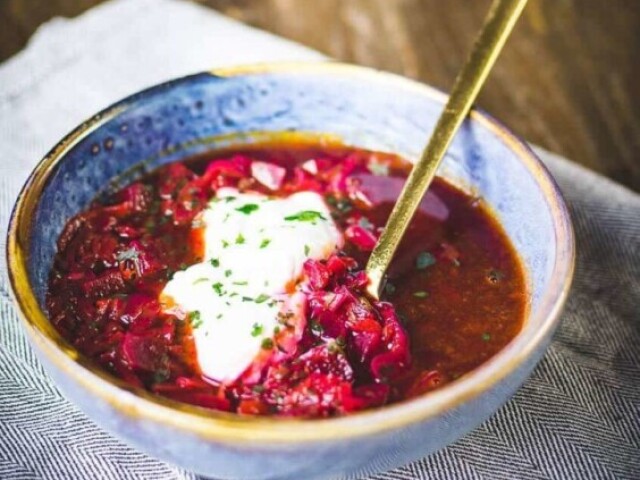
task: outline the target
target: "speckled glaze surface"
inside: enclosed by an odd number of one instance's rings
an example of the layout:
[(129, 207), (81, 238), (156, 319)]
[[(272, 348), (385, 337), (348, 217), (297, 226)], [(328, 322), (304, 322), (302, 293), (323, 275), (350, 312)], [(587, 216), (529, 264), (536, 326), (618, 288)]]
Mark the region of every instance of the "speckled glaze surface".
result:
[(253, 419), (186, 406), (139, 391), (94, 368), (52, 329), (44, 312), (44, 296), (56, 240), (66, 220), (82, 209), (112, 182), (122, 183), (154, 167), (212, 148), (258, 141), (271, 131), (325, 135), (355, 146), (398, 153), (410, 159), (417, 157), (444, 104), (444, 95), (430, 88), (399, 77), (358, 67), (325, 64), (267, 65), (198, 74), (155, 87), (128, 98), (95, 116), (62, 140), (38, 166), (24, 188), (13, 212), (7, 248), (9, 271), (15, 298), (33, 347), (63, 393), (106, 429), (154, 456), (208, 476), (219, 478), (275, 479), (356, 478), (415, 460), (461, 437), (497, 410), (521, 385), (541, 358), (555, 329), (573, 274), (574, 240), (568, 212), (553, 180), (528, 148), (495, 121), (475, 111), (455, 139), (440, 173), (464, 188), (484, 197), (500, 220), (523, 259), (529, 278), (530, 311), (522, 332), (503, 351), (480, 368), (436, 392), (403, 403), (342, 418), (326, 420)]

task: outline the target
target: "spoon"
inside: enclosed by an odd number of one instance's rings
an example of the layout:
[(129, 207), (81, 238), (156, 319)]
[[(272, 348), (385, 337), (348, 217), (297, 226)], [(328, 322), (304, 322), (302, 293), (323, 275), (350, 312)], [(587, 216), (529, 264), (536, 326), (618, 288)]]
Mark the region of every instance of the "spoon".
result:
[(372, 298), (378, 299), (386, 271), (408, 226), (431, 182), (456, 132), (469, 111), (524, 7), (528, 0), (494, 0), (468, 59), (457, 77), (444, 110), (438, 120), (430, 139), (419, 160), (413, 167), (366, 266), (366, 272), (370, 280), (367, 291)]

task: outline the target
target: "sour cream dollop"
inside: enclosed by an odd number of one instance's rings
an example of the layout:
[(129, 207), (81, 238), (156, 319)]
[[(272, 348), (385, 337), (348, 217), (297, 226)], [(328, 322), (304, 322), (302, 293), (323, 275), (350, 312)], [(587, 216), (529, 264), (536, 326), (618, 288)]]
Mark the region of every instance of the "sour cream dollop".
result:
[(236, 189), (222, 188), (196, 220), (204, 226), (205, 260), (175, 274), (165, 287), (161, 295), (165, 302), (187, 314), (192, 323), (199, 367), (205, 376), (217, 382), (230, 383), (236, 380), (250, 365), (264, 347), (272, 344), (272, 339), (284, 315), (291, 323), (304, 322), (305, 298), (298, 285), (306, 259), (324, 259), (343, 245), (343, 239), (322, 197), (315, 192), (299, 192), (284, 198), (269, 197), (258, 193), (239, 193)]

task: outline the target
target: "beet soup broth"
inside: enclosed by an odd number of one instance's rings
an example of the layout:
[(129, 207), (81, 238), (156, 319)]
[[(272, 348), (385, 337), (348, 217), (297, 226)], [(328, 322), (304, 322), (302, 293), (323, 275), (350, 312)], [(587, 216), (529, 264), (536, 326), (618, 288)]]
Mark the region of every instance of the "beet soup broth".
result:
[(482, 364), (506, 345), (520, 331), (526, 310), (526, 289), (523, 268), (507, 236), (480, 199), (469, 196), (439, 177), (434, 181), (400, 246), (380, 302), (366, 298), (364, 267), (411, 166), (397, 156), (347, 148), (286, 144), (272, 144), (213, 153), (168, 165), (93, 204), (68, 222), (60, 236), (47, 296), (48, 313), (55, 328), (83, 354), (128, 383), (172, 399), (212, 409), (248, 414), (312, 417), (341, 415), (406, 399), (439, 388)]

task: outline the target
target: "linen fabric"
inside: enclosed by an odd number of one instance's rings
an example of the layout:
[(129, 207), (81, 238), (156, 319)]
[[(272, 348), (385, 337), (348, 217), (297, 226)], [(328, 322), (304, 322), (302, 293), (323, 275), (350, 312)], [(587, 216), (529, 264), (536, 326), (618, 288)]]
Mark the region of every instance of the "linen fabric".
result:
[[(536, 149), (557, 180), (570, 207), (576, 231), (578, 259), (574, 284), (559, 328), (546, 356), (519, 392), (487, 422), (452, 445), (411, 465), (372, 477), (376, 479), (640, 479), (640, 196), (610, 181), (553, 154)], [(178, 0), (111, 0), (73, 20), (53, 19), (36, 32), (26, 49), (0, 66), (0, 204), (1, 242), (5, 242), (9, 214), (21, 185), (40, 158), (67, 132), (96, 111), (133, 92), (168, 79), (224, 65), (281, 60), (318, 60), (325, 58), (317, 52), (235, 22), (208, 9)], [(64, 399), (43, 370), (26, 341), (10, 299), (5, 260), (2, 255), (0, 285), (0, 478), (8, 480), (43, 479), (114, 479), (184, 480), (198, 477), (139, 452), (111, 436)]]

